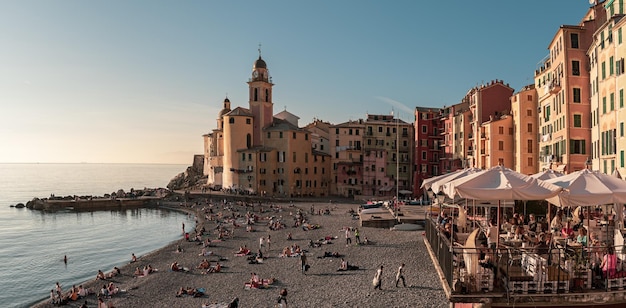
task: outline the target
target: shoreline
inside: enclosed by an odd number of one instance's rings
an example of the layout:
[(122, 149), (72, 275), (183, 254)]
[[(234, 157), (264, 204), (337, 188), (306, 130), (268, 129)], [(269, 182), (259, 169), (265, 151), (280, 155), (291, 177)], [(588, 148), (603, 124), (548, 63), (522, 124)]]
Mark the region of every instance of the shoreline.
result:
[[(273, 307), (280, 288), (288, 288), (289, 305), (295, 307), (307, 306), (330, 307), (367, 307), (371, 306), (406, 307), (421, 306), (448, 307), (443, 289), (424, 246), (421, 231), (391, 231), (387, 229), (360, 228), (357, 220), (352, 219), (347, 210), (359, 208), (356, 204), (334, 204), (307, 201), (299, 203), (274, 203), (282, 209), (271, 209), (267, 203), (254, 207), (254, 213), (261, 219), (253, 225), (257, 232), (246, 232), (245, 225), (234, 229), (234, 236), (209, 248), (216, 255), (207, 257), (214, 265), (218, 256), (227, 259), (221, 262), (224, 267), (221, 273), (201, 274), (201, 270), (195, 268), (203, 258), (199, 254), (203, 245), (179, 239), (138, 258), (137, 263), (127, 263), (120, 266), (121, 274), (109, 280), (124, 291), (107, 300), (117, 307), (136, 307), (148, 304), (152, 307), (200, 307), (204, 304), (228, 303), (235, 297), (239, 298), (240, 307)], [(271, 249), (263, 252), (269, 257), (261, 264), (249, 264), (244, 257), (235, 257), (234, 253), (238, 247), (246, 245), (255, 253), (258, 249), (259, 237), (270, 235), (272, 239)], [(308, 262), (312, 269), (304, 275), (300, 272), (300, 258), (278, 258), (283, 246), (296, 244), (307, 250)], [(203, 209), (208, 205), (202, 204), (197, 206), (183, 207), (161, 205), (163, 209), (176, 210), (197, 216), (197, 228), (204, 226), (208, 232), (216, 228), (215, 221), (205, 221)], [(345, 236), (341, 230), (344, 226), (361, 229), (361, 241), (366, 237), (375, 245), (356, 246), (352, 235), (353, 245), (345, 246)], [(275, 282), (266, 289), (244, 290), (244, 282), (248, 281), (251, 272), (257, 272), (262, 279), (275, 278)], [(341, 259), (329, 258), (319, 258), (325, 251), (338, 252), (351, 264), (359, 266), (359, 271), (336, 272)], [(301, 228), (292, 228), (293, 218), (299, 208), (310, 223), (321, 225), (319, 229), (305, 231)], [(374, 291), (370, 282), (379, 264), (384, 264), (386, 269), (382, 291)], [(406, 263), (405, 273), (408, 287), (395, 289), (393, 285), (396, 270), (400, 262)], [(175, 292), (181, 287), (204, 288), (207, 294), (202, 297), (176, 297)], [(142, 267), (149, 264), (160, 270), (146, 277), (136, 278), (131, 275), (136, 267)], [(286, 229), (271, 231), (266, 225), (270, 216), (281, 217), (287, 225)], [(231, 210), (225, 210), (220, 206), (213, 206), (214, 211), (244, 216), (249, 209), (242, 205), (234, 205)], [(332, 243), (313, 248), (307, 247), (309, 240), (316, 240), (327, 236), (337, 237)], [(77, 307), (87, 301), (89, 307), (96, 307), (97, 299), (93, 294), (84, 299), (69, 303), (68, 307)], [(175, 261), (191, 269), (189, 273), (170, 272), (168, 265)], [(331, 215), (309, 215), (311, 204), (317, 209), (331, 208)], [(83, 286), (99, 291), (103, 281), (84, 281)], [(47, 298), (35, 302), (33, 307), (53, 307)], [(184, 253), (174, 253), (178, 244), (183, 248)], [(287, 233), (292, 233), (293, 240), (287, 240)], [(211, 231), (210, 238), (215, 239), (216, 235)], [(70, 286), (63, 286), (66, 293)]]

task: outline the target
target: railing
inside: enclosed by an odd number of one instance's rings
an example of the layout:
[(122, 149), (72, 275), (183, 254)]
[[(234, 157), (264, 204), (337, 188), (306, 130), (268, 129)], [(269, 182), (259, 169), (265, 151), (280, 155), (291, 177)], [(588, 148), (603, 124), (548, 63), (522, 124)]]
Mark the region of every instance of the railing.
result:
[(452, 288), (454, 266), (453, 265), (453, 254), (451, 248), (451, 242), (440, 234), (440, 230), (437, 225), (436, 222), (431, 219), (427, 219), (425, 226), (426, 235), (432, 249), (437, 259), (439, 265), (442, 270), (447, 283)]

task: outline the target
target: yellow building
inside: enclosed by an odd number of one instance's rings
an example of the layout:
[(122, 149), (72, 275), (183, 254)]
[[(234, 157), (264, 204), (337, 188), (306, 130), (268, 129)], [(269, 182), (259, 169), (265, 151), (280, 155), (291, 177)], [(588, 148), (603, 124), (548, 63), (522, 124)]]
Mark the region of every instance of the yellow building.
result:
[(253, 66), (251, 77), (248, 82), (249, 92), (249, 108), (237, 107), (231, 110), (231, 102), (227, 97), (223, 103), (223, 109), (218, 113), (217, 128), (204, 135), (204, 173), (208, 177), (206, 185), (223, 188), (240, 193), (256, 193), (271, 196), (298, 196), (302, 195), (319, 196), (328, 195), (330, 185), (330, 155), (313, 149), (311, 134), (307, 129), (298, 127), (298, 117), (286, 111), (274, 115), (272, 97), (273, 84), (266, 63), (259, 55)]
[(624, 59), (624, 51), (622, 34), (624, 22), (624, 1), (608, 1), (603, 5), (606, 9), (606, 18), (593, 35), (593, 41), (587, 53), (590, 62), (591, 98), (591, 137), (592, 149), (590, 155), (591, 166), (595, 170), (599, 170), (604, 173), (612, 173), (615, 169), (624, 167), (624, 151), (626, 142), (624, 140), (624, 93), (623, 89)]
[(514, 133), (514, 156), (513, 169), (521, 173), (529, 175), (539, 172), (538, 157), (539, 148), (537, 147), (538, 143), (537, 124), (537, 94), (534, 84), (522, 88), (519, 92), (515, 93), (511, 98), (511, 109), (513, 117)]
[(513, 170), (513, 132), (514, 132), (512, 116), (510, 115), (503, 115), (497, 118), (492, 118), (488, 121), (483, 123), (480, 127), (480, 139), (481, 147), (479, 157), (481, 164), (480, 168), (487, 169), (500, 165)]

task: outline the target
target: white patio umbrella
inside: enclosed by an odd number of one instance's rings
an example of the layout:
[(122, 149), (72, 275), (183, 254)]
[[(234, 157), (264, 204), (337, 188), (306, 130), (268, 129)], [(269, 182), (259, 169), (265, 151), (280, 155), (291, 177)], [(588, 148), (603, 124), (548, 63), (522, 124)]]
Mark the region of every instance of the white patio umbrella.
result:
[(464, 171), (464, 169), (460, 169), (452, 172), (432, 177), (424, 180), (421, 185), (420, 188), (427, 190), (429, 189), (434, 182), (447, 177), (452, 176), (458, 173), (460, 173)]
[(570, 207), (608, 204), (617, 203), (626, 203), (626, 182), (615, 177), (595, 171), (585, 169), (562, 176), (544, 181), (563, 188), (563, 191), (557, 196), (546, 199), (551, 203), (561, 207), (566, 206), (572, 206)]
[(549, 169), (536, 173), (529, 176), (540, 180), (546, 180), (558, 177), (565, 175), (564, 174), (560, 172), (552, 170), (553, 169)]
[(454, 180), (443, 185), (443, 192), (447, 195), (452, 198), (456, 195), (465, 198), (480, 200), (498, 200), (497, 225), (499, 231), (500, 225), (500, 200), (541, 200), (557, 196), (562, 189), (555, 185), (531, 177), (501, 166), (497, 166), (482, 172), (476, 173)]
[(467, 169), (462, 169), (462, 171), (461, 172), (449, 174), (449, 175), (431, 183), (431, 187), (432, 191), (436, 194), (442, 191), (442, 187), (445, 183), (465, 177), (474, 174), (482, 172), (486, 171), (485, 170), (477, 168), (465, 168)]

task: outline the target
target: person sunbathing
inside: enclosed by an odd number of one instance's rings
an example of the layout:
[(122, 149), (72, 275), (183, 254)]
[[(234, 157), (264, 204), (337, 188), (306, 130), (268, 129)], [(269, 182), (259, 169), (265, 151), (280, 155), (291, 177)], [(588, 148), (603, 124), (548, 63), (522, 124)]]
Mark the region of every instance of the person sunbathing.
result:
[(203, 259), (203, 261), (198, 265), (197, 269), (209, 269), (210, 267), (210, 263), (207, 259)]
[(101, 270), (98, 270), (98, 272), (95, 280), (106, 280), (106, 278), (104, 274)]
[(112, 278), (116, 276), (121, 274), (121, 272), (120, 270), (116, 265), (111, 272), (106, 275), (107, 278)]
[(133, 275), (137, 277), (138, 276), (143, 276), (144, 274), (144, 272), (138, 267), (137, 266), (133, 274)]
[(114, 282), (110, 282), (107, 288), (109, 296), (111, 296), (117, 294), (119, 290), (119, 288), (115, 287), (116, 286), (112, 283)]
[(211, 267), (210, 266), (207, 272), (208, 273), (217, 273), (221, 272), (221, 265), (218, 261), (215, 266)]
[(170, 267), (172, 271), (181, 271), (183, 270), (182, 267), (181, 268), (177, 262), (173, 262)]

